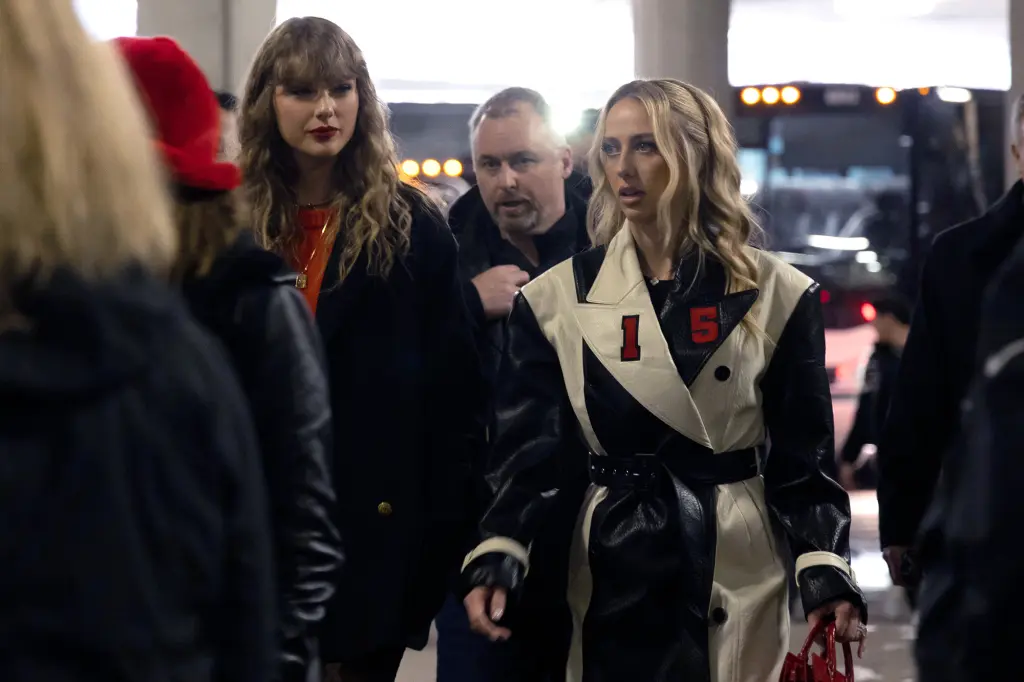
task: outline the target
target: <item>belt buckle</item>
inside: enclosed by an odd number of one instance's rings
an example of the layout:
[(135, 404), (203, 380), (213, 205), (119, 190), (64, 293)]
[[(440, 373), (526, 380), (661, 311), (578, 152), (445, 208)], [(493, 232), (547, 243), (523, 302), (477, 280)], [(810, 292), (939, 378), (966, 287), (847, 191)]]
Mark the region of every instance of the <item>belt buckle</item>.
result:
[(632, 478), (634, 479), (633, 486), (638, 490), (647, 491), (653, 488), (655, 478), (654, 471), (656, 464), (656, 453), (637, 453), (633, 456), (638, 465), (638, 471), (634, 471)]

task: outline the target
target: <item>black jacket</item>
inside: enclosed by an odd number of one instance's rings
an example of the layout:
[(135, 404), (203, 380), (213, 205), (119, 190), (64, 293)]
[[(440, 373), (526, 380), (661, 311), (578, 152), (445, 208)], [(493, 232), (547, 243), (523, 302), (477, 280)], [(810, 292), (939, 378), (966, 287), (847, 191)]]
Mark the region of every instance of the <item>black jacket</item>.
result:
[(975, 364), (980, 305), (985, 286), (1017, 242), (1024, 226), (1024, 185), (1020, 181), (982, 217), (938, 234), (925, 263), (918, 300), (901, 362), (899, 377), (877, 455), (880, 541), (882, 546), (912, 546), (926, 511), (931, 501), (944, 457), (958, 432), (960, 403), (966, 395)]
[(1019, 584), (1024, 571), (1024, 551), (1017, 539), (1024, 510), (1024, 462), (1020, 456), (1024, 448), (1024, 242), (1020, 242), (990, 286), (982, 304), (976, 372), (962, 415), (962, 432), (950, 454), (942, 475), (934, 511), (926, 519), (926, 528), (934, 524), (942, 533), (941, 547), (925, 543), (923, 560), (928, 561), (919, 596), (921, 616), (916, 652), (922, 682), (966, 682), (1013, 677), (1006, 672), (1019, 667), (1019, 615), (1024, 604)]
[(295, 276), (279, 257), (260, 248), (247, 232), (228, 250), (220, 255), (207, 275), (185, 281), (184, 292), (194, 315), (219, 337), (228, 350), (247, 397), (257, 428), (270, 504), (277, 574), (283, 681), (305, 681), (308, 669), (320, 666), (315, 633), (334, 589), (333, 582), (342, 558), (338, 532), (331, 519), (336, 501), (329, 470), (331, 443), (331, 414), (322, 347), (311, 313), (301, 294), (294, 287)]
[(546, 234), (534, 239), (540, 255), (540, 263), (535, 267), (513, 246), (503, 238), (485, 206), (478, 185), (474, 187), (454, 203), (449, 213), (449, 223), (459, 245), (459, 269), (465, 298), (472, 317), (485, 378), (493, 385), (504, 346), (506, 319), (487, 321), (477, 289), (471, 279), (493, 267), (510, 264), (518, 266), (534, 278), (556, 264), (589, 247), (590, 241), (586, 223), (587, 199), (582, 192), (579, 179), (574, 177), (567, 181), (565, 194), (566, 212)]
[(225, 355), (191, 320), (183, 305), (163, 287), (138, 274), (119, 282), (95, 286), (61, 273), (47, 288), (20, 294), (19, 305), (33, 323), (31, 329), (0, 331), (0, 602), (0, 678), (6, 682), (41, 682), (190, 680), (197, 682), (271, 682), (275, 657), (272, 564), (265, 495), (252, 422)]
[(425, 645), (429, 626), (443, 601), (449, 578), (457, 571), (465, 539), (470, 464), (482, 444), (483, 424), (480, 369), (457, 269), (457, 245), (439, 210), (418, 191), (404, 185), (402, 191), (414, 208), (410, 252), (383, 278), (368, 275), (365, 252), (342, 284), (338, 285), (340, 240), (328, 262), (316, 317), (326, 347), (335, 427), (334, 473), (339, 502), (336, 520), (346, 544), (347, 560), (325, 622), (321, 644), (325, 662), (345, 661), (388, 647)]

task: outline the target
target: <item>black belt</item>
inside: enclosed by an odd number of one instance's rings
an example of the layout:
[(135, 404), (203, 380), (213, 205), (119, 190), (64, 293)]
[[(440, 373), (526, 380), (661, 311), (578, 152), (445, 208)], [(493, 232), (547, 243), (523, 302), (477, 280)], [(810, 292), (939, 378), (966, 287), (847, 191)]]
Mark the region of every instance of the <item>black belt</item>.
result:
[(590, 453), (589, 461), (590, 479), (594, 484), (611, 488), (648, 488), (656, 479), (659, 471), (663, 466), (684, 483), (698, 485), (721, 485), (743, 481), (757, 476), (759, 472), (759, 455), (757, 447), (723, 453), (697, 452), (649, 455), (639, 454), (627, 457), (612, 457)]

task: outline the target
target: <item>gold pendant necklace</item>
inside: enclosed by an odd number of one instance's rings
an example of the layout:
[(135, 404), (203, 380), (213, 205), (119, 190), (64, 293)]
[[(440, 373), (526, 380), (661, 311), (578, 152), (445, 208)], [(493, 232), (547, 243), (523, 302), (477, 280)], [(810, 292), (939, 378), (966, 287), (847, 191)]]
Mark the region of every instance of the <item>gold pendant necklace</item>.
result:
[(328, 214), (328, 217), (321, 230), (320, 238), (314, 247), (307, 261), (302, 273), (297, 275), (295, 283), (296, 288), (302, 290), (307, 288), (308, 284), (308, 272), (314, 261), (319, 250), (324, 243), (327, 229), (333, 216), (333, 212)]

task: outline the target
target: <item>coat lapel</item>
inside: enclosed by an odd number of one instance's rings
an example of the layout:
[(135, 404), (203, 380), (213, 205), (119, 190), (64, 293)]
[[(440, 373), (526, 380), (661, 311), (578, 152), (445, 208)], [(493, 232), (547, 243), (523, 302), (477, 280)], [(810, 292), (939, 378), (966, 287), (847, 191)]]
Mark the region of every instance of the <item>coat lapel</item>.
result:
[(673, 288), (660, 315), (669, 334), (668, 342), (673, 359), (685, 384), (690, 388), (709, 360), (725, 342), (750, 310), (758, 298), (759, 291), (755, 289), (726, 294), (727, 279), (723, 265), (711, 256), (704, 257), (703, 265), (694, 253), (685, 258), (678, 268)]
[(630, 229), (627, 224), (612, 241), (593, 285), (582, 303), (576, 305), (575, 314), (585, 341), (613, 377), (647, 409), (664, 422), (693, 441), (710, 447), (710, 440), (693, 399), (674, 362), (667, 342), (662, 334), (658, 316), (653, 308), (639, 263)]

